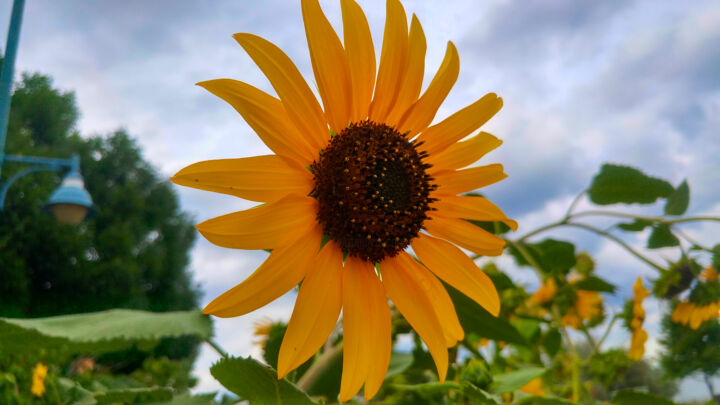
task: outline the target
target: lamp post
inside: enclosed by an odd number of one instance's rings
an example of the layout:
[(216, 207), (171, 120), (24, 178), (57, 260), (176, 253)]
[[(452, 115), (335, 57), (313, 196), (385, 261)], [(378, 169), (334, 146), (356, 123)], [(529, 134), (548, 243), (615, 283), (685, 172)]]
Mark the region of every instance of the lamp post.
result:
[(92, 206), (92, 201), (89, 194), (84, 187), (84, 183), (79, 171), (79, 160), (77, 156), (67, 159), (59, 159), (23, 156), (4, 155), (4, 148), (8, 122), (15, 61), (16, 57), (24, 6), (24, 0), (14, 0), (0, 77), (0, 173), (5, 162), (12, 162), (28, 164), (29, 166), (21, 170), (9, 178), (4, 184), (0, 183), (0, 212), (4, 207), (4, 202), (8, 191), (15, 181), (28, 174), (41, 171), (68, 171), (61, 185), (51, 196), (48, 205), (50, 209), (60, 222), (71, 224), (77, 224), (83, 220)]

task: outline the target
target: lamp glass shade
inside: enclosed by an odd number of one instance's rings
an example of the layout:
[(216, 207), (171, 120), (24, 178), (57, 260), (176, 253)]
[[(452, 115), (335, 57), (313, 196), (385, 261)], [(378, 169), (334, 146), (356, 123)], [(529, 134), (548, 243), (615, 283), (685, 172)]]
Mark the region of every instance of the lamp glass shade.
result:
[(70, 224), (77, 224), (83, 220), (92, 206), (92, 200), (89, 194), (85, 189), (83, 180), (78, 171), (73, 171), (66, 176), (58, 189), (52, 195), (48, 203), (49, 208), (60, 222)]

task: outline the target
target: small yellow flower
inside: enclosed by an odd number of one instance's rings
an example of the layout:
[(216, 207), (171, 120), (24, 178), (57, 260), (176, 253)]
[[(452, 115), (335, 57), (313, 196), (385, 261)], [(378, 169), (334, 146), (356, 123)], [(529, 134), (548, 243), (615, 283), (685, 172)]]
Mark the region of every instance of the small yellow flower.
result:
[(711, 281), (711, 282), (719, 280), (718, 279), (719, 275), (718, 273), (713, 266), (710, 266), (706, 267), (701, 275), (701, 277), (707, 281)]
[(644, 354), (645, 343), (648, 339), (648, 335), (646, 331), (641, 328), (644, 321), (645, 315), (643, 304), (644, 299), (649, 296), (649, 291), (643, 286), (642, 277), (638, 277), (633, 287), (634, 296), (633, 297), (633, 318), (630, 323), (630, 326), (632, 330), (631, 346), (628, 353), (628, 357), (633, 360), (638, 361), (641, 359)]
[(268, 318), (263, 318), (254, 322), (253, 321), (254, 332), (253, 334), (259, 339), (253, 343), (264, 349), (266, 343), (270, 336), (270, 333), (274, 324), (272, 320)]
[(648, 334), (644, 329), (638, 328), (633, 331), (630, 349), (628, 353), (628, 357), (633, 360), (638, 361), (643, 357), (645, 348), (645, 344), (648, 338)]
[(563, 326), (570, 326), (576, 329), (578, 329), (583, 321), (589, 321), (602, 313), (602, 306), (603, 300), (599, 293), (594, 291), (578, 290), (577, 293), (577, 300), (574, 306), (569, 309), (567, 313), (563, 316), (562, 320)]
[(682, 324), (690, 327), (691, 329), (696, 330), (705, 322), (709, 320), (720, 316), (720, 301), (704, 305), (699, 305), (689, 302), (678, 303), (672, 315), (671, 319), (673, 322)]
[(42, 397), (45, 391), (44, 380), (47, 374), (48, 368), (41, 363), (37, 363), (33, 370), (33, 375), (32, 377), (33, 381), (31, 389), (32, 394), (38, 397)]
[(557, 288), (555, 282), (552, 278), (547, 278), (543, 283), (538, 289), (530, 298), (530, 300), (536, 303), (540, 304), (545, 303), (551, 300), (554, 296)]
[(532, 380), (522, 387), (521, 386), (520, 391), (524, 392), (530, 395), (541, 396), (545, 396), (546, 392), (542, 386), (542, 378), (538, 377)]

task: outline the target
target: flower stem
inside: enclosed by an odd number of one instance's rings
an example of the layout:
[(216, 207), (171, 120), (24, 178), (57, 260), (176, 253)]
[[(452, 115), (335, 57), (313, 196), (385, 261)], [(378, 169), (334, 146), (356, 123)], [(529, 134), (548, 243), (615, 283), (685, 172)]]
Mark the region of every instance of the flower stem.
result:
[(578, 353), (566, 328), (562, 323), (562, 320), (558, 309), (556, 305), (553, 305), (552, 312), (553, 317), (558, 325), (561, 332), (564, 336), (571, 353), (572, 365), (571, 363), (572, 385), (572, 402), (578, 403), (580, 396), (580, 378), (579, 361), (580, 361)]
[(215, 342), (211, 339), (209, 338), (204, 341), (209, 345), (222, 357), (226, 359), (230, 357), (229, 356), (227, 352), (226, 352)]
[(318, 376), (329, 367), (332, 362), (342, 351), (343, 343), (339, 343), (324, 351), (302, 376), (296, 384), (299, 388), (305, 391), (312, 387)]

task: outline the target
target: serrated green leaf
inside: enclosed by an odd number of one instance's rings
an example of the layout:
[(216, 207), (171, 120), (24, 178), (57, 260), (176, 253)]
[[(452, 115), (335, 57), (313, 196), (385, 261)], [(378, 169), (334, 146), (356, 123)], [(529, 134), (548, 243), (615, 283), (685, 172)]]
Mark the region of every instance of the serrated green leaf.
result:
[(569, 242), (552, 239), (546, 239), (538, 243), (528, 243), (514, 242), (517, 247), (511, 245), (509, 250), (516, 260), (517, 264), (523, 266), (529, 266), (530, 264), (519, 249), (524, 249), (527, 254), (531, 257), (545, 274), (550, 274), (565, 275), (576, 263), (575, 246)]
[(636, 219), (632, 222), (623, 223), (619, 223), (615, 226), (625, 231), (634, 232), (639, 232), (652, 225), (652, 222), (650, 221), (640, 219)]
[(679, 242), (678, 238), (674, 235), (667, 224), (658, 224), (654, 226), (653, 225), (653, 229), (648, 239), (647, 244), (647, 249), (654, 249), (666, 247), (678, 246)]
[(412, 354), (408, 353), (402, 353), (392, 352), (389, 365), (385, 378), (386, 379), (402, 373), (412, 365), (414, 358)]
[(247, 358), (232, 358), (222, 359), (211, 367), (211, 374), (227, 389), (252, 404), (269, 405), (275, 405), (288, 404), (297, 405), (316, 404), (302, 390), (286, 380), (278, 380), (276, 371), (249, 357)]
[(599, 173), (595, 176), (587, 193), (592, 202), (599, 205), (607, 205), (619, 203), (630, 204), (636, 203), (643, 204), (652, 204), (659, 198), (667, 198), (673, 193), (674, 189), (667, 181), (649, 176), (637, 169), (626, 166), (611, 164), (604, 164)]
[(495, 317), (471, 299), (449, 285), (445, 284), (446, 287), (455, 307), (460, 323), (466, 333), (473, 333), (480, 337), (521, 345), (528, 345), (527, 341), (506, 319)]
[(521, 369), (504, 374), (494, 376), (494, 381), (491, 387), (491, 392), (499, 394), (512, 392), (522, 387), (532, 380), (541, 376), (547, 371), (545, 368), (531, 367), (525, 367)]
[(642, 392), (628, 390), (624, 390), (617, 393), (613, 398), (611, 402), (612, 404), (623, 405), (675, 405), (675, 403), (662, 397)]
[(564, 399), (558, 398), (553, 398), (536, 396), (532, 396), (523, 398), (516, 402), (516, 405), (573, 405), (573, 402)]
[(599, 277), (590, 275), (583, 279), (573, 284), (577, 290), (581, 290), (603, 292), (610, 293), (614, 293), (616, 289), (616, 286)]
[(665, 215), (672, 215), (676, 216), (683, 215), (686, 211), (689, 205), (690, 194), (689, 185), (685, 179), (673, 192), (668, 198), (664, 209)]
[(555, 356), (561, 347), (562, 341), (562, 336), (559, 330), (555, 328), (552, 328), (543, 335), (541, 343), (546, 352), (552, 357)]
[(157, 313), (134, 310), (117, 309), (101, 312), (29, 319), (0, 318), (0, 352), (5, 351), (23, 352), (30, 350), (35, 351), (39, 347), (61, 347), (71, 352), (103, 353), (123, 349), (134, 343), (154, 341), (166, 337), (175, 337), (185, 335), (194, 335), (204, 339), (212, 336), (212, 321), (198, 310)]

